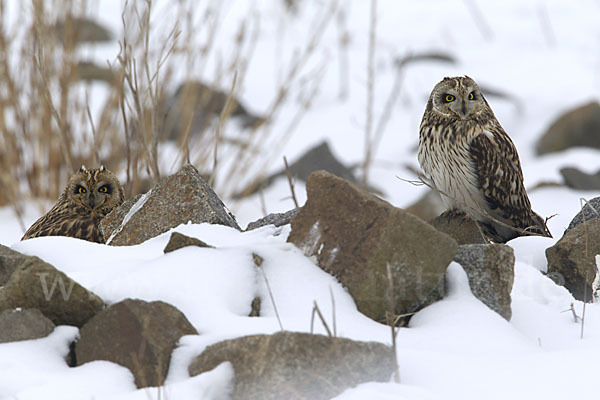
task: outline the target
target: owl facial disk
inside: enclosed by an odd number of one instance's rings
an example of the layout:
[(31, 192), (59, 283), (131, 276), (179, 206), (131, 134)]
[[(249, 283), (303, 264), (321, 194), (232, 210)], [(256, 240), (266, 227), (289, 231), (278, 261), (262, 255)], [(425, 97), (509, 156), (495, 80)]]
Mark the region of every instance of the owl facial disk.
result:
[(112, 193), (112, 189), (111, 184), (105, 183), (103, 184), (97, 185), (97, 189), (90, 190), (83, 184), (77, 184), (74, 189), (74, 193), (79, 203), (93, 210), (103, 206), (106, 200)]
[(452, 115), (462, 120), (469, 118), (477, 114), (481, 108), (479, 102), (480, 96), (475, 88), (468, 87), (466, 88), (451, 89), (439, 94), (438, 103), (438, 109), (442, 111), (445, 115)]

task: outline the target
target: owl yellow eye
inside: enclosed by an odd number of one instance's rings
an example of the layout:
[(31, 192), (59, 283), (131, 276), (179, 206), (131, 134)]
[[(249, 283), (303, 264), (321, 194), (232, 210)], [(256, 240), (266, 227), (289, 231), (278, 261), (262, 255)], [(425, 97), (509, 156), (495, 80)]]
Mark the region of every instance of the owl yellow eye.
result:
[(105, 184), (104, 186), (102, 186), (97, 190), (101, 193), (108, 193), (108, 188)]
[(83, 194), (87, 192), (87, 191), (84, 187), (80, 186), (78, 186), (76, 190), (77, 193), (79, 194)]
[(470, 92), (472, 93), (469, 93), (468, 98), (470, 100), (474, 100), (475, 98), (474, 92)]
[(446, 94), (444, 98), (444, 101), (447, 103), (453, 102), (455, 100), (455, 96), (454, 96), (450, 94)]

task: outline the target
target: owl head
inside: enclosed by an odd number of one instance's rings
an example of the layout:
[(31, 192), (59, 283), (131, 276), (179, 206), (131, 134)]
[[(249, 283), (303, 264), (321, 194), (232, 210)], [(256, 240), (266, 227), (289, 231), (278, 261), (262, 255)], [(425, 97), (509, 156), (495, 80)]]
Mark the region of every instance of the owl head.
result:
[(449, 118), (454, 118), (462, 120), (467, 120), (477, 117), (485, 111), (489, 112), (490, 108), (475, 81), (467, 76), (462, 77), (446, 77), (434, 87), (429, 99), (429, 105), (433, 111)]
[(113, 173), (108, 170), (103, 166), (93, 169), (88, 169), (84, 166), (82, 166), (69, 180), (67, 186), (63, 195), (70, 201), (88, 208), (92, 211), (100, 212), (105, 215), (123, 202), (124, 196), (123, 188)]

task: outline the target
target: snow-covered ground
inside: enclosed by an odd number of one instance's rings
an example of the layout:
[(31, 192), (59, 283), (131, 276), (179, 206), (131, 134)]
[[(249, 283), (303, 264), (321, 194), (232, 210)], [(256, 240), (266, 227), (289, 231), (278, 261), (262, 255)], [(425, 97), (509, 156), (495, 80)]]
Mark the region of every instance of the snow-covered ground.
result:
[[(252, 252), (264, 257), (264, 268), (285, 330), (309, 331), (313, 300), (328, 319), (332, 316), (330, 290), (335, 298), (338, 335), (354, 339), (390, 343), (390, 329), (361, 315), (342, 286), (285, 241), (290, 227), (276, 229), (270, 226), (244, 234), (222, 226), (184, 225), (175, 229), (214, 245), (216, 249), (188, 248), (164, 255), (162, 251), (168, 239), (168, 233), (134, 247), (116, 248), (63, 237), (39, 238), (19, 243), (23, 230), (10, 208), (0, 209), (0, 243), (22, 252), (43, 258), (111, 304), (128, 297), (167, 301), (182, 310), (201, 335), (184, 337), (174, 353), (165, 389), (136, 390), (129, 370), (108, 362), (95, 362), (69, 369), (63, 358), (78, 330), (72, 327), (59, 327), (47, 338), (0, 345), (0, 399), (83, 399), (212, 398), (229, 383), (232, 371), (226, 364), (207, 374), (192, 378), (187, 375), (187, 364), (208, 345), (227, 338), (279, 330), (271, 301), (263, 301), (261, 318), (247, 318), (251, 300), (257, 295), (268, 300), (264, 278), (252, 263)], [(572, 165), (589, 172), (600, 169), (600, 151), (579, 149), (536, 158), (533, 146), (545, 129), (563, 110), (600, 97), (600, 3), (592, 0), (420, 1), (378, 0), (373, 116), (378, 125), (397, 73), (393, 58), (428, 52), (448, 53), (457, 63), (416, 62), (403, 68), (399, 93), (376, 152), (370, 181), (392, 205), (406, 207), (425, 191), (397, 178), (415, 178), (406, 165), (415, 167), (418, 126), (431, 88), (445, 76), (468, 74), (484, 86), (506, 93), (511, 99), (491, 96), (488, 101), (519, 150), (527, 188), (544, 181), (560, 181), (559, 168)], [(546, 268), (545, 249), (554, 244), (580, 207), (580, 199), (596, 197), (598, 193), (578, 192), (562, 187), (547, 187), (529, 192), (533, 207), (542, 216), (558, 215), (548, 222), (555, 239), (530, 237), (510, 241), (517, 258), (512, 299), (513, 318), (508, 323), (473, 297), (460, 265), (449, 266), (450, 295), (418, 313), (397, 336), (401, 383), (367, 383), (340, 395), (337, 399), (544, 399), (585, 398), (598, 392), (598, 358), (600, 354), (600, 306), (587, 304), (584, 333), (569, 309), (572, 303), (581, 317), (584, 305), (541, 274)], [(349, 33), (347, 99), (340, 100), (339, 33), (334, 19), (307, 66), (324, 74), (314, 103), (280, 152), (291, 161), (325, 138), (338, 158), (351, 165), (363, 161), (367, 97), (367, 55), (370, 1), (343, 1)], [(239, 19), (252, 12), (261, 15), (257, 47), (239, 95), (256, 111), (265, 111), (273, 94), (280, 57), (287, 61), (311, 32), (314, 13), (329, 2), (303, 1), (298, 16), (285, 15), (279, 1), (227, 1), (224, 14), (228, 22), (217, 39), (226, 55)], [(263, 193), (267, 212), (286, 211), (294, 206), (284, 177)], [(223, 198), (243, 226), (262, 215), (261, 199), (256, 196), (239, 201)], [(103, 1), (97, 6), (100, 20), (119, 30), (120, 1)], [(25, 207), (24, 228), (42, 214), (45, 206), (31, 203)], [(97, 48), (94, 56), (114, 59), (116, 48)], [(284, 132), (290, 122), (282, 117), (272, 130)], [(300, 203), (305, 202), (304, 184), (295, 183)], [(281, 162), (274, 162), (269, 170), (280, 170)], [(157, 1), (157, 9), (166, 10), (165, 2)]]

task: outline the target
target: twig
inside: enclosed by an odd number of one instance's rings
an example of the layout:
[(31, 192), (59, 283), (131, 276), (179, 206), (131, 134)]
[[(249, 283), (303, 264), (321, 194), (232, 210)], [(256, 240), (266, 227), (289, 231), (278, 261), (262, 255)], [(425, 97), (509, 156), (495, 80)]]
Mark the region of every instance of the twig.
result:
[(295, 192), (293, 179), (291, 173), (287, 160), (285, 156), (283, 156), (286, 174), (287, 176), (293, 201), (296, 208), (300, 207), (299, 206), (296, 196)]
[(363, 165), (363, 169), (362, 184), (366, 187), (368, 183), (368, 173), (371, 162), (373, 147), (372, 139), (373, 123), (374, 92), (375, 78), (374, 67), (377, 15), (377, 0), (371, 0), (369, 34), (367, 66), (367, 95), (365, 133), (365, 157)]
[(314, 323), (314, 318), (315, 314), (318, 316), (322, 323), (329, 337), (334, 337), (320, 310), (315, 300), (311, 316), (311, 333), (313, 333)]
[(235, 95), (238, 74), (236, 70), (233, 76), (232, 86), (230, 90), (224, 107), (221, 111), (217, 127), (215, 131), (215, 142), (213, 158), (213, 168), (210, 176), (209, 183), (211, 187), (214, 185), (218, 161), (218, 146), (220, 139), (222, 130), (224, 123), (231, 113), (233, 108), (233, 102)]
[(581, 319), (577, 314), (574, 305), (574, 303), (571, 303), (570, 306), (569, 310), (564, 311), (571, 311), (571, 312), (573, 316), (575, 324), (576, 323)]
[(334, 295), (331, 286), (329, 286), (330, 295), (331, 299), (332, 312), (333, 328), (333, 336), (337, 338), (337, 331), (336, 312), (336, 307)]
[(94, 146), (93, 152), (94, 156), (94, 163), (96, 166), (100, 165), (99, 144), (93, 119), (91, 113), (89, 104), (89, 100), (87, 91), (87, 89), (85, 93), (86, 105), (86, 110), (89, 122), (91, 127)]
[(493, 37), (492, 32), (488, 24), (480, 10), (473, 0), (464, 0), (466, 5), (470, 12), (473, 20), (480, 31), (485, 40), (490, 41)]
[(253, 260), (256, 266), (262, 271), (264, 280), (271, 300), (272, 302), (275, 314), (280, 327), (281, 331), (284, 331), (284, 328), (282, 324), (274, 298), (273, 292), (272, 291), (265, 271), (262, 265), (264, 259), (256, 253), (252, 253)]
[(387, 297), (388, 301), (388, 310), (386, 313), (386, 322), (390, 327), (391, 331), (392, 343), (393, 359), (395, 368), (394, 369), (394, 380), (396, 383), (400, 383), (399, 366), (397, 356), (397, 335), (398, 331), (396, 328), (396, 324), (400, 317), (392, 318), (395, 313), (395, 305), (396, 301), (395, 296), (395, 291), (393, 277), (391, 269), (391, 264), (388, 262), (386, 265), (387, 272), (388, 286), (388, 293)]
[(547, 42), (550, 47), (555, 47), (556, 43), (556, 36), (555, 36), (551, 21), (549, 17), (547, 8), (544, 3), (540, 3), (538, 7), (538, 14), (542, 30)]

